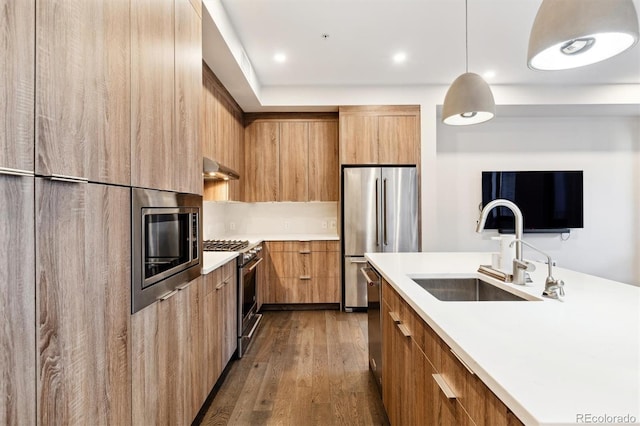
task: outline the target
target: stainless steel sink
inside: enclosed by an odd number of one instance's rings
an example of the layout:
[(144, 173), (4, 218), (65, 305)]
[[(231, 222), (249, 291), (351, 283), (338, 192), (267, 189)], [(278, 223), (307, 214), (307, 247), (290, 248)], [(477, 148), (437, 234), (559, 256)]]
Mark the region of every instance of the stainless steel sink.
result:
[(477, 278), (441, 278), (419, 279), (413, 279), (413, 281), (441, 301), (528, 301), (526, 299), (487, 283)]

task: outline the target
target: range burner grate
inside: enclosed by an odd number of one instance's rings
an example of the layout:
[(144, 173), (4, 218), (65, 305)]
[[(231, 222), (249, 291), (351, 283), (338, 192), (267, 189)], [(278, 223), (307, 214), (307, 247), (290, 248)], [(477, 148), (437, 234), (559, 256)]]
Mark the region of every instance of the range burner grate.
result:
[(203, 243), (203, 251), (240, 251), (244, 249), (249, 246), (249, 241), (245, 240), (204, 240)]

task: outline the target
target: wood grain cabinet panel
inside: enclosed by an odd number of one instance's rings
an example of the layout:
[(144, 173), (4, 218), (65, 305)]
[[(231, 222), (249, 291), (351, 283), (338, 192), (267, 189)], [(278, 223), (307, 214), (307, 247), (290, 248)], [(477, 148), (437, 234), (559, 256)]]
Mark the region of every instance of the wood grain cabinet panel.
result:
[(201, 19), (188, 0), (175, 0), (175, 115), (176, 119), (175, 134), (173, 142), (174, 176), (174, 188), (180, 192), (202, 194), (203, 181), (202, 176), (202, 146), (200, 140), (201, 98), (202, 82), (202, 48)]
[(338, 147), (338, 125), (337, 121), (317, 121), (315, 122), (309, 122), (309, 129), (308, 194), (308, 201), (337, 201), (339, 197), (339, 170)]
[(379, 161), (382, 164), (416, 164), (420, 163), (418, 142), (419, 138), (419, 115), (404, 115), (400, 116), (382, 116), (378, 117)]
[(198, 15), (198, 16), (202, 17), (202, 0), (190, 0), (191, 5)]
[[(383, 401), (392, 425), (413, 424), (428, 424), (466, 426), (522, 425), (520, 421), (491, 391), (479, 378), (463, 365), (444, 342), (436, 334), (395, 291), (387, 282), (383, 280), (383, 356), (385, 361), (383, 365)], [(448, 398), (433, 377), (434, 373), (440, 376), (456, 397)], [(402, 332), (398, 333), (398, 323), (406, 325)]]
[(173, 145), (175, 121), (174, 105), (174, 0), (132, 0), (131, 5), (131, 121), (131, 186), (170, 190), (174, 189), (173, 156)]
[(60, 183), (38, 178), (36, 182), (36, 241), (37, 367), (38, 371), (37, 390), (38, 424), (127, 424), (131, 420), (130, 343), (130, 191), (126, 188), (105, 185)]
[(339, 119), (340, 135), (340, 164), (378, 164), (378, 136), (377, 117), (369, 115), (341, 114)]
[(280, 134), (279, 123), (275, 122), (262, 121), (253, 123), (245, 128), (245, 172), (246, 178), (244, 188), (244, 197), (246, 202), (275, 201), (280, 200), (279, 187), (280, 176), (279, 166), (279, 154)]
[(279, 201), (307, 201), (309, 194), (308, 190), (309, 182), (309, 123), (305, 122), (280, 122), (279, 168), (280, 172), (279, 193)]
[(85, 178), (92, 181), (130, 185), (130, 37), (129, 0), (106, 0), (98, 1), (68, 0), (60, 1), (36, 0), (36, 52), (35, 143), (36, 173), (46, 176), (57, 174)]
[(33, 172), (34, 144), (34, 86), (35, 64), (35, 0), (0, 0), (0, 8), (3, 12), (0, 16), (0, 27), (2, 31), (0, 35), (0, 73), (3, 77), (0, 81), (0, 115), (3, 119), (3, 125), (0, 131), (0, 167), (29, 171)]
[(34, 177), (0, 176), (0, 245), (0, 305), (2, 309), (2, 319), (0, 337), (0, 394), (4, 396), (0, 401), (0, 418), (5, 425), (36, 424), (36, 380), (35, 313), (35, 269), (34, 196)]

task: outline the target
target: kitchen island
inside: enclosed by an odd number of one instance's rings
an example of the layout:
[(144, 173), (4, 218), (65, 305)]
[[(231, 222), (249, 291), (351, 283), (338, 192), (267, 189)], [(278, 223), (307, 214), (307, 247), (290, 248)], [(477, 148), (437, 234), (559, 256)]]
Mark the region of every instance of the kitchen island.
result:
[[(589, 423), (610, 423), (620, 421), (640, 422), (640, 288), (560, 268), (554, 268), (554, 276), (565, 281), (566, 296), (560, 301), (540, 298), (547, 272), (546, 264), (538, 264), (531, 276), (533, 282), (524, 286), (505, 284), (476, 272), (479, 264), (490, 264), (490, 253), (368, 253), (365, 257), (407, 304), (451, 349), (470, 370), (526, 425), (559, 425)], [(539, 301), (503, 302), (446, 302), (438, 300), (415, 283), (411, 278), (440, 278), (444, 277), (480, 277), (484, 280)]]

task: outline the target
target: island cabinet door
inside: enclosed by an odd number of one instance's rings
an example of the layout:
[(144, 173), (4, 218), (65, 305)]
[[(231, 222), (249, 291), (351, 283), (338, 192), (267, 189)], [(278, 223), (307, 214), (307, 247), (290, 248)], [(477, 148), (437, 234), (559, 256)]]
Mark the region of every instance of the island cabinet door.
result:
[(130, 189), (107, 185), (58, 182), (36, 177), (35, 200), (36, 246), (35, 251), (36, 281), (37, 371), (37, 406), (38, 424), (128, 424), (131, 419), (130, 345), (130, 316), (131, 308), (130, 291)]
[(36, 378), (35, 357), (35, 315), (34, 226), (33, 222), (34, 206), (34, 177), (8, 176), (0, 175), (0, 305), (2, 321), (0, 337), (0, 395), (0, 422), (7, 425), (36, 424), (36, 403), (34, 399)]

